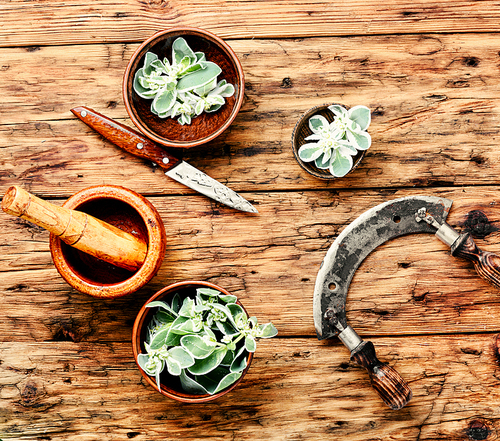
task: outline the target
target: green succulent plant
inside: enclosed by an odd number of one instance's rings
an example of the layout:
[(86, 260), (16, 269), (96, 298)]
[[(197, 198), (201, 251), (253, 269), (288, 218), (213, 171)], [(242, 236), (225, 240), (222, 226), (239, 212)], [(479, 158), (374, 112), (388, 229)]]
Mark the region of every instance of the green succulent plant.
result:
[(298, 151), (299, 158), (306, 162), (313, 162), (318, 169), (328, 169), (334, 177), (344, 177), (353, 167), (353, 157), (361, 150), (367, 150), (371, 145), (371, 137), (366, 131), (371, 121), (371, 112), (366, 106), (356, 106), (348, 110), (339, 105), (332, 105), (327, 108), (336, 116), (331, 124), (323, 115), (313, 115), (308, 122), (312, 134), (304, 139), (308, 141), (312, 141), (301, 146)]
[(179, 37), (172, 43), (172, 59), (171, 63), (167, 58), (160, 60), (157, 55), (151, 52), (146, 53), (143, 67), (136, 72), (133, 83), (134, 90), (140, 97), (153, 100), (151, 107), (151, 111), (161, 118), (178, 118), (179, 124), (190, 124), (193, 118), (204, 112), (216, 112), (225, 102), (225, 98), (232, 96), (235, 92), (235, 87), (224, 80), (217, 82), (217, 77), (222, 71), (218, 65), (206, 60), (204, 52), (193, 52), (183, 37)]
[(160, 374), (166, 369), (170, 375), (178, 377), (185, 392), (193, 394), (214, 394), (226, 388), (238, 380), (246, 366), (248, 354), (256, 350), (256, 340), (260, 338), (269, 338), (277, 335), (277, 330), (272, 323), (259, 325), (255, 317), (248, 317), (243, 308), (236, 302), (237, 298), (232, 295), (225, 295), (211, 288), (197, 288), (195, 298), (186, 297), (182, 300), (178, 292), (174, 295), (170, 304), (160, 301), (150, 302), (146, 307), (158, 309), (149, 325), (147, 338), (144, 344), (147, 353), (137, 355), (140, 368), (149, 375), (154, 377), (160, 391)]

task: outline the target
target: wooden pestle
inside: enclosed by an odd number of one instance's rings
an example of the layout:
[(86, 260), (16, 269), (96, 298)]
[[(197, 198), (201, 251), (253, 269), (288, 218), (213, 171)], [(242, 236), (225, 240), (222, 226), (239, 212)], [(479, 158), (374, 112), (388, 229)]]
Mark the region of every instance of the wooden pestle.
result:
[(134, 272), (141, 267), (146, 257), (147, 251), (147, 244), (133, 235), (83, 212), (58, 206), (37, 197), (17, 186), (12, 186), (7, 191), (2, 201), (2, 208), (4, 212), (14, 216), (20, 217), (46, 229), (58, 237), (67, 244), (95, 257), (114, 265)]

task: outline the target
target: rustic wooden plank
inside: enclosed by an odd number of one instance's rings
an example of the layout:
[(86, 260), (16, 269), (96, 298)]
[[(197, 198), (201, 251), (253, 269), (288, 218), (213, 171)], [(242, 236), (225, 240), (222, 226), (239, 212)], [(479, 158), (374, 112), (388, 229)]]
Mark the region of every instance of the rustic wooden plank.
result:
[[(256, 216), (221, 209), (207, 210), (203, 197), (149, 198), (159, 210), (167, 229), (167, 248), (165, 260), (157, 276), (144, 288), (134, 295), (109, 301), (95, 299), (72, 290), (58, 274), (53, 266), (48, 249), (48, 233), (14, 217), (0, 214), (0, 272), (0, 298), (6, 319), (0, 322), (0, 340), (35, 341), (63, 340), (86, 341), (121, 341), (130, 339), (130, 330), (138, 310), (152, 294), (166, 285), (181, 280), (209, 280), (237, 294), (248, 310), (262, 321), (273, 321), (283, 336), (314, 335), (312, 315), (312, 295), (319, 265), (335, 237), (365, 210), (390, 199), (422, 193), (419, 189), (396, 191), (280, 192), (253, 195), (261, 213)], [(399, 335), (468, 332), (499, 332), (500, 303), (498, 291), (478, 276), (469, 262), (449, 256), (449, 249), (432, 235), (411, 235), (390, 241), (375, 250), (359, 267), (351, 284), (347, 302), (348, 317), (353, 327), (362, 335)], [(475, 235), (477, 244), (485, 250), (500, 253), (500, 222), (497, 187), (426, 190), (423, 194), (434, 194), (454, 200), (449, 222), (459, 230), (470, 229)]]
[(386, 439), (403, 440), (448, 440), (481, 439), (477, 433), (493, 434), (500, 430), (497, 409), (500, 404), (498, 356), (498, 336), (489, 334), (373, 339), (381, 358), (391, 363), (411, 384), (414, 396), (406, 408), (396, 412), (386, 407), (371, 388), (365, 370), (349, 362), (347, 349), (339, 342), (319, 342), (315, 339), (274, 339), (260, 341), (251, 368), (241, 384), (229, 394), (213, 403), (189, 406), (163, 397), (144, 382), (133, 360), (130, 345), (126, 343), (93, 344), (64, 342), (31, 344), (10, 342), (0, 344), (0, 435), (1, 439), (104, 440), (132, 438), (138, 440), (211, 439), (224, 440), (285, 439), (289, 440), (346, 438), (358, 441)]
[[(482, 36), (468, 35), (366, 37), (277, 41), (235, 41), (231, 43), (242, 60), (247, 79), (246, 103), (230, 130), (207, 146), (177, 153), (196, 166), (237, 191), (265, 191), (269, 189), (351, 188), (490, 184), (499, 182), (496, 170), (499, 165), (496, 135), (499, 120), (497, 88), (498, 36), (487, 34)], [(0, 188), (12, 181), (30, 186), (30, 190), (52, 196), (68, 196), (84, 186), (105, 183), (123, 183), (144, 194), (194, 193), (181, 185), (144, 167), (144, 162), (121, 152), (75, 118), (69, 111), (72, 107), (84, 104), (129, 124), (121, 97), (121, 76), (133, 47), (119, 44), (39, 48), (35, 53), (4, 48), (0, 52), (7, 68), (0, 72), (0, 79), (6, 86), (0, 90), (4, 110), (0, 127), (1, 164)], [(335, 100), (351, 105), (364, 103), (374, 111), (371, 129), (373, 144), (361, 166), (347, 178), (331, 182), (316, 179), (301, 169), (293, 157), (290, 145), (291, 132), (301, 113), (314, 105)]]
[(500, 12), (497, 2), (484, 0), (480, 2), (457, 0), (444, 0), (437, 4), (431, 0), (422, 0), (411, 4), (398, 0), (382, 3), (372, 0), (361, 2), (326, 1), (322, 0), (286, 2), (276, 1), (223, 1), (197, 0), (186, 3), (181, 0), (167, 1), (124, 1), (110, 0), (102, 4), (89, 1), (63, 3), (52, 0), (40, 0), (36, 1), (16, 0), (1, 5), (0, 40), (2, 46), (17, 46), (134, 41), (142, 41), (157, 31), (176, 26), (191, 26), (202, 27), (226, 38), (291, 38), (317, 36), (371, 35), (386, 34), (472, 32), (497, 32)]

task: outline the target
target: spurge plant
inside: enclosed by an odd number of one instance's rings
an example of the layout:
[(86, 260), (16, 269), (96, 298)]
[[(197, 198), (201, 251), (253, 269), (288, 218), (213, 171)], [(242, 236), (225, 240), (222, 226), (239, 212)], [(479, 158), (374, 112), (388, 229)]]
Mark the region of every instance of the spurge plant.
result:
[(277, 336), (277, 329), (270, 323), (259, 325), (255, 317), (248, 317), (243, 308), (236, 302), (237, 298), (232, 295), (225, 295), (216, 290), (208, 288), (197, 288), (195, 298), (185, 297), (182, 301), (178, 293), (174, 295), (171, 304), (160, 301), (150, 302), (146, 307), (159, 308), (149, 325), (148, 335), (144, 345), (147, 353), (138, 355), (139, 366), (149, 375), (155, 377), (159, 390), (161, 386), (160, 374), (166, 369), (170, 375), (178, 377), (184, 391), (193, 394), (214, 394), (228, 387), (240, 378), (247, 364), (248, 353), (256, 351), (256, 339)]
[(314, 115), (309, 120), (309, 127), (313, 134), (304, 139), (310, 142), (301, 146), (298, 151), (299, 158), (306, 162), (314, 161), (315, 166), (320, 169), (328, 169), (334, 177), (343, 177), (353, 168), (353, 156), (357, 155), (358, 150), (367, 150), (371, 144), (371, 136), (366, 132), (371, 120), (370, 110), (365, 106), (356, 106), (348, 110), (339, 105), (332, 105), (327, 108), (336, 116), (331, 124), (323, 115)]
[(171, 63), (167, 58), (160, 60), (157, 55), (151, 52), (146, 53), (143, 67), (136, 72), (133, 83), (134, 90), (141, 98), (152, 99), (151, 111), (161, 118), (177, 118), (180, 124), (191, 124), (192, 118), (204, 112), (216, 112), (225, 102), (225, 98), (234, 95), (235, 87), (224, 80), (217, 82), (217, 76), (223, 71), (217, 64), (207, 61), (203, 52), (194, 52), (188, 45), (184, 38), (180, 37), (173, 42)]

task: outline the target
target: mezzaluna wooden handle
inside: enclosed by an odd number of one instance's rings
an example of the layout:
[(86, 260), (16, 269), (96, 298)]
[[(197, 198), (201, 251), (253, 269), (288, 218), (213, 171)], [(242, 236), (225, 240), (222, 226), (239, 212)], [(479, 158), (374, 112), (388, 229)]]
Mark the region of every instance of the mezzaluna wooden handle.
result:
[(478, 274), (483, 278), (488, 281), (496, 287), (500, 289), (500, 257), (493, 253), (480, 250), (469, 233), (463, 233), (457, 240), (455, 244), (453, 244), (451, 251), (452, 255), (464, 258), (468, 260), (472, 261)]
[(138, 157), (149, 160), (155, 163), (165, 171), (169, 170), (182, 161), (173, 156), (160, 146), (142, 134), (87, 107), (80, 106), (71, 109), (71, 112), (83, 122), (120, 148)]
[(93, 256), (119, 267), (134, 271), (141, 267), (146, 257), (147, 251), (147, 246), (143, 241), (131, 234), (82, 212), (58, 206), (37, 197), (17, 186), (12, 186), (7, 191), (2, 201), (2, 210), (8, 214), (22, 218), (46, 229), (58, 237), (67, 244)]
[(369, 341), (363, 341), (360, 345), (351, 352), (351, 360), (366, 368), (369, 374), (372, 385), (386, 405), (394, 410), (398, 410), (405, 406), (412, 398), (412, 392), (408, 384), (396, 370), (386, 364), (379, 361), (376, 355), (373, 343)]

